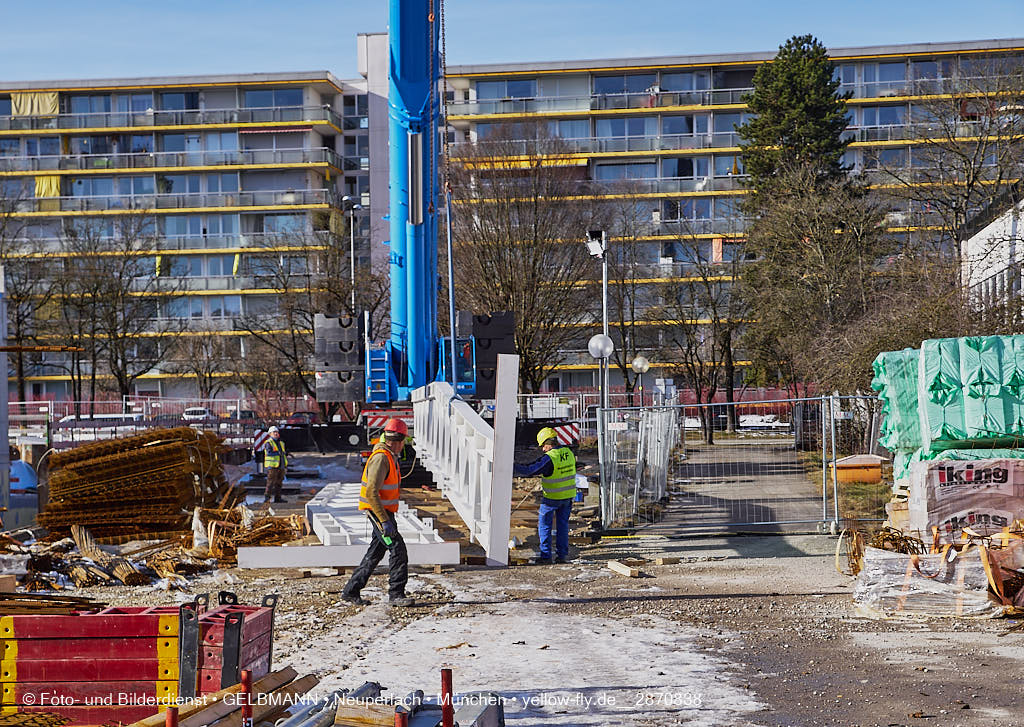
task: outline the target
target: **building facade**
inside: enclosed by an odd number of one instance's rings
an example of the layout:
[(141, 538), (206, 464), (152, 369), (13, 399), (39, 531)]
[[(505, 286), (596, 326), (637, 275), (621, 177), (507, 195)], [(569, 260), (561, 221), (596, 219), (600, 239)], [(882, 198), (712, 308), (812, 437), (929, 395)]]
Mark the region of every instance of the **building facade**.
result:
[[(745, 177), (736, 129), (748, 116), (743, 97), (750, 92), (756, 68), (774, 57), (774, 53), (731, 54), (448, 67), (448, 81), (455, 94), (447, 115), (456, 140), (453, 156), (469, 156), (500, 133), (502, 153), (508, 154), (507, 129), (520, 128), (561, 139), (564, 161), (579, 169), (580, 194), (613, 199), (627, 193), (642, 222), (641, 234), (632, 236), (639, 279), (648, 303), (664, 302), (665, 292), (692, 272), (690, 253), (679, 246), (681, 226), (691, 238), (706, 241), (702, 257), (730, 276), (746, 224), (740, 212)], [(936, 147), (925, 140), (946, 134), (969, 136), (980, 112), (955, 96), (1000, 66), (1019, 67), (1024, 54), (1024, 39), (829, 49), (842, 94), (848, 92), (849, 146), (844, 162), (852, 171), (878, 187), (913, 179), (934, 157)], [(586, 352), (586, 340), (599, 330), (600, 312), (595, 306), (594, 324), (568, 335), (568, 359), (550, 385), (563, 388), (594, 385), (596, 365)], [(886, 220), (892, 235), (913, 235), (937, 226), (933, 210), (913, 202), (913, 193), (893, 198)], [(951, 132), (939, 104), (949, 105), (953, 96), (957, 128)], [(645, 339), (655, 349), (661, 333), (653, 329)], [(625, 333), (612, 331), (612, 337), (620, 347)], [(654, 360), (654, 377), (660, 363), (652, 352), (642, 351)], [(599, 272), (591, 283), (600, 298)], [(524, 138), (521, 154), (531, 147)]]
[[(143, 291), (172, 290), (152, 307), (153, 330), (169, 333), (153, 345), (162, 347), (189, 336), (222, 338), (226, 358), (244, 358), (254, 343), (240, 322), (249, 317), (275, 314), (282, 285), (279, 270), (294, 275), (294, 286), (313, 274), (323, 233), (332, 232), (354, 247), (357, 271), (370, 269), (371, 212), (387, 201), (386, 191), (371, 196), (371, 174), (386, 168), (386, 104), (371, 99), (367, 89), (386, 88), (386, 66), (362, 62), (363, 78), (344, 82), (325, 72), (0, 83), (0, 181), (3, 187), (7, 255), (17, 255), (17, 248), (65, 269), (74, 253), (69, 239), (116, 237), (124, 217), (140, 218), (146, 241), (137, 274), (160, 279), (138, 286)], [(135, 382), (135, 394), (195, 396), (195, 384), (174, 359), (181, 353), (164, 357), (160, 364)], [(28, 368), (27, 397), (68, 397), (67, 354), (49, 353)], [(359, 37), (360, 58), (379, 56), (387, 38), (380, 34)], [(373, 120), (371, 108), (385, 118)]]
[[(182, 322), (172, 337), (217, 335), (231, 341), (230, 357), (246, 357), (253, 339), (238, 323), (247, 316), (273, 315), (282, 291), (269, 283), (268, 267), (308, 273), (324, 230), (348, 235), (353, 221), (357, 276), (371, 270), (387, 273), (387, 35), (373, 32), (357, 36), (359, 79), (339, 80), (327, 71), (214, 76), (0, 83), (0, 179), (4, 199), (16, 201), (6, 212), (31, 255), (68, 260), (67, 239), (85, 228), (112, 236), (119, 217), (144, 214), (151, 242), (146, 265), (174, 294), (162, 299), (153, 316)], [(679, 244), (681, 226), (700, 244), (700, 255), (729, 280), (747, 225), (740, 212), (745, 177), (736, 128), (748, 117), (744, 100), (757, 68), (775, 53), (728, 54), (447, 67), (447, 133), (452, 163), (487, 145), (504, 127), (539, 128), (562, 145), (561, 163), (573, 166), (582, 198), (628, 199), (639, 223), (631, 236), (631, 285), (642, 292), (642, 306), (664, 304), (669, 289), (692, 273), (692, 261)], [(923, 164), (923, 133), (938, 123), (927, 105), (947, 97), (958, 82), (985, 74), (994, 61), (1024, 58), (1024, 39), (830, 49), (841, 91), (850, 93), (847, 165), (877, 185), (885, 184), (883, 169), (915, 169)], [(593, 277), (579, 284), (596, 286), (594, 321), (566, 332), (566, 358), (549, 385), (561, 389), (596, 385), (596, 364), (586, 352), (586, 340), (599, 330), (600, 270), (595, 264)], [(27, 371), (28, 397), (68, 396), (63, 354), (48, 354)], [(192, 396), (196, 385), (168, 360), (135, 382), (136, 393)], [(907, 199), (894, 203), (887, 219), (892, 234), (909, 235), (927, 227), (927, 211)], [(644, 319), (638, 350), (654, 360), (649, 379), (661, 375), (657, 353), (665, 325)], [(612, 321), (612, 337), (621, 348), (625, 332)], [(519, 151), (504, 145), (505, 154), (529, 155), (528, 139)], [(968, 123), (976, 112), (965, 105), (961, 114)]]

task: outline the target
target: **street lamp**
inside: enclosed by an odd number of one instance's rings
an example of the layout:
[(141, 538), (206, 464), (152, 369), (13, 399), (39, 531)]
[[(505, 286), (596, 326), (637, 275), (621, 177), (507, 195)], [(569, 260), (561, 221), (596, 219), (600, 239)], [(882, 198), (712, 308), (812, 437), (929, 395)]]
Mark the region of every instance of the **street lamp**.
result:
[(650, 367), (650, 363), (648, 359), (641, 355), (637, 355), (631, 363), (631, 367), (634, 372), (638, 374), (640, 391), (641, 407), (644, 406), (643, 374), (647, 372)]
[(342, 202), (347, 208), (349, 216), (350, 256), (350, 275), (351, 297), (351, 306), (353, 315), (356, 314), (355, 269), (355, 256), (354, 215), (355, 211), (363, 209), (362, 205), (356, 202), (354, 197), (347, 195), (342, 198)]
[(603, 230), (589, 230), (587, 234), (586, 246), (590, 255), (602, 261), (602, 334), (603, 340), (596, 346), (596, 350), (608, 350), (603, 354), (595, 353), (595, 341), (600, 337), (596, 336), (591, 338), (588, 348), (593, 358), (600, 358), (602, 408), (607, 409), (609, 405), (608, 399), (609, 379), (608, 358), (615, 349), (609, 335), (608, 306), (608, 273), (607, 242), (606, 235)]

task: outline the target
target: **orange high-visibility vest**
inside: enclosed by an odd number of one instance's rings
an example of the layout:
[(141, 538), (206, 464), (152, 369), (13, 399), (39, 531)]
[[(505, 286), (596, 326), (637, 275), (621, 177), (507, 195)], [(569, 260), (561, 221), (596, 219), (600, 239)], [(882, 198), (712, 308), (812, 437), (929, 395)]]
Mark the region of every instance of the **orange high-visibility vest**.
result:
[(367, 474), (371, 460), (377, 455), (382, 453), (389, 459), (389, 471), (378, 491), (381, 502), (385, 510), (393, 513), (397, 513), (400, 494), (400, 483), (401, 475), (400, 470), (392, 452), (384, 444), (376, 444), (368, 459), (361, 478), (362, 484), (360, 493), (359, 510), (372, 510), (367, 495)]

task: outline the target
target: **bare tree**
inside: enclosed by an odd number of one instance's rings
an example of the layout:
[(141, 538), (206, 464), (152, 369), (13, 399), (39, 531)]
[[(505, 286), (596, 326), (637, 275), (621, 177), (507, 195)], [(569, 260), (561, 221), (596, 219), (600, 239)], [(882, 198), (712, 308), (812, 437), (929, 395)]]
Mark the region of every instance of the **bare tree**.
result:
[(183, 331), (184, 319), (160, 315), (159, 302), (162, 297), (175, 296), (185, 288), (179, 277), (158, 275), (153, 252), (157, 247), (154, 218), (144, 214), (129, 214), (115, 218), (113, 238), (103, 242), (101, 254), (96, 256), (96, 264), (102, 278), (95, 312), (98, 318), (98, 332), (105, 340), (103, 348), (106, 371), (112, 377), (117, 393), (123, 397), (131, 395), (136, 381), (141, 377), (157, 369), (167, 358), (172, 346), (168, 345), (173, 335)]
[(237, 360), (220, 331), (210, 328), (197, 328), (193, 326), (188, 334), (177, 337), (173, 348), (169, 355), (171, 362), (167, 366), (169, 371), (195, 378), (199, 399), (213, 399), (233, 382), (224, 367), (226, 362)]
[(486, 140), (463, 148), (451, 170), (454, 206), (453, 232), (456, 246), (456, 294), (460, 307), (478, 312), (513, 311), (516, 319), (516, 346), (520, 359), (520, 378), (524, 388), (538, 392), (546, 378), (565, 358), (565, 341), (574, 325), (600, 320), (600, 301), (579, 281), (592, 276), (593, 268), (583, 242), (587, 230), (600, 218), (577, 166), (570, 164), (565, 143), (550, 136), (545, 125), (515, 123), (491, 131)]
[(974, 232), (970, 221), (981, 211), (992, 206), (1007, 206), (1024, 170), (1024, 62), (1014, 57), (961, 59), (959, 68), (953, 77), (916, 80), (920, 92), (929, 95), (911, 104), (908, 117), (909, 153), (906, 148), (878, 148), (866, 158), (867, 177), (881, 184), (891, 199), (890, 225), (917, 228), (912, 237), (914, 245), (934, 247), (958, 260), (962, 255), (962, 243)]
[[(731, 383), (734, 344), (741, 317), (741, 304), (734, 288), (739, 262), (733, 248), (727, 248), (720, 240), (701, 239), (687, 223), (680, 223), (680, 235), (674, 245), (674, 256), (680, 267), (679, 274), (662, 287), (660, 305), (650, 313), (662, 319), (664, 325), (662, 356), (673, 364), (674, 371), (682, 376), (693, 390), (698, 404), (711, 404), (718, 393)], [(701, 406), (701, 428), (707, 444), (713, 444), (714, 420), (711, 406)], [(734, 417), (730, 417), (731, 428), (735, 428)]]
[[(19, 208), (29, 195), (23, 184), (5, 184), (0, 191), (0, 263), (3, 267), (7, 313), (8, 341), (13, 345), (28, 346), (39, 342), (40, 329), (39, 319), (51, 305), (54, 289), (54, 254), (43, 243), (30, 235), (26, 219), (18, 214)], [(18, 401), (25, 401), (27, 397), (26, 384), (26, 364), (30, 357), (22, 351), (12, 353)]]

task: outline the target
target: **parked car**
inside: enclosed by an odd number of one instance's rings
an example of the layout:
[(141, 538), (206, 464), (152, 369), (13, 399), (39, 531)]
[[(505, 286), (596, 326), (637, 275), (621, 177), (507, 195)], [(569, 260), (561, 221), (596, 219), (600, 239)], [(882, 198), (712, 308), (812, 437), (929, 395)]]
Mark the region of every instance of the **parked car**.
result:
[(323, 423), (321, 415), (318, 411), (302, 411), (292, 413), (285, 421), (285, 426), (306, 426), (314, 424), (319, 424)]
[(181, 420), (187, 422), (206, 422), (214, 419), (214, 418), (210, 411), (204, 407), (190, 407), (185, 409), (181, 417)]

